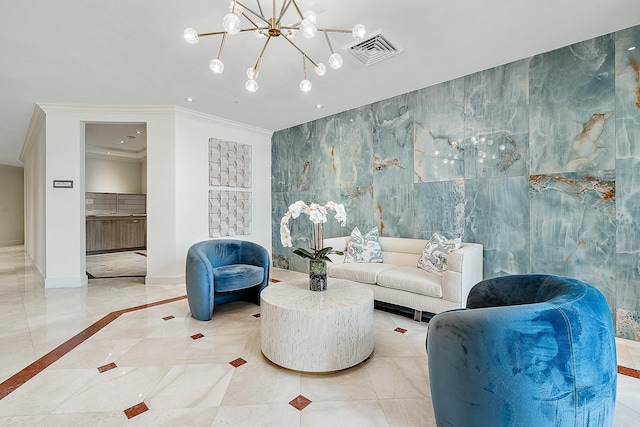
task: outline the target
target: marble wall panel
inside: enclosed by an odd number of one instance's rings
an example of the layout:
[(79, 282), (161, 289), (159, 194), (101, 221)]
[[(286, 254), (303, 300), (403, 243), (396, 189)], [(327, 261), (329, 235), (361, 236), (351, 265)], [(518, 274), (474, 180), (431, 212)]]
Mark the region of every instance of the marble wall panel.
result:
[(529, 245), (529, 214), (528, 177), (505, 177), (473, 180), (465, 180), (465, 197), (466, 203), (465, 210), (466, 220), (464, 241), (473, 242), (478, 242), (484, 245), (484, 277), (488, 278), (511, 274), (521, 274), (528, 273), (530, 268)]
[(370, 108), (363, 107), (314, 121), (317, 135), (312, 148), (312, 171), (316, 184), (314, 189), (331, 188), (338, 188), (342, 189), (372, 185), (373, 179), (373, 140)]
[(387, 185), (408, 184), (413, 183), (413, 157), (414, 123), (413, 114), (415, 110), (415, 91), (411, 93), (389, 99), (372, 104), (371, 109), (371, 117), (373, 124), (373, 186)]
[(616, 106), (616, 128), (617, 162), (616, 167), (630, 168), (640, 166), (640, 123), (640, 25), (615, 33)]
[(448, 238), (463, 237), (465, 229), (465, 188), (463, 180), (452, 181), (421, 183), (414, 185), (415, 201), (414, 238), (429, 239), (435, 231)]
[(528, 175), (528, 143), (529, 125), (528, 121), (529, 91), (529, 60), (526, 59), (467, 76), (465, 80), (465, 177), (471, 179), (483, 177), (512, 176)]
[(618, 252), (627, 253), (640, 253), (640, 168), (621, 168), (616, 170), (616, 213), (617, 217), (616, 240), (616, 248)]
[(381, 236), (390, 237), (413, 237), (414, 221), (414, 199), (413, 184), (404, 185), (384, 186), (374, 187), (373, 212), (373, 216), (375, 223), (379, 228)]
[(638, 225), (640, 221), (640, 168), (617, 168), (616, 173), (616, 214), (617, 218), (616, 239), (616, 275), (617, 291), (616, 298), (618, 335), (629, 339), (640, 340), (640, 229)]
[(464, 79), (461, 78), (416, 91), (415, 113), (414, 165), (414, 183), (462, 179), (464, 175), (464, 149), (462, 145), (464, 138)]
[(616, 290), (616, 299), (615, 303), (617, 320), (618, 336), (626, 338), (640, 341), (640, 254), (620, 253), (616, 253), (616, 281), (617, 285)]
[(314, 188), (316, 177), (312, 172), (312, 164), (318, 160), (313, 157), (312, 147), (316, 122), (311, 122), (274, 133), (272, 140), (272, 191), (302, 191)]
[(532, 175), (530, 179), (531, 210), (531, 231), (536, 235), (531, 240), (531, 272), (536, 273), (543, 273), (574, 277), (585, 281), (597, 287), (605, 296), (613, 308), (615, 301), (615, 252), (615, 232), (616, 228), (615, 215), (615, 171), (603, 171), (595, 173), (587, 173), (583, 172), (552, 175)]
[(615, 138), (614, 133), (615, 93), (614, 50), (613, 35), (606, 35), (532, 57), (530, 68), (530, 173), (535, 174), (544, 174), (594, 170), (610, 170), (615, 168)]
[[(616, 321), (618, 336), (640, 341), (640, 175), (640, 31), (639, 26), (406, 94), (274, 133), (272, 153), (274, 204), (274, 223), (278, 224), (288, 205), (298, 199), (342, 202), (347, 209), (348, 223), (345, 228), (327, 225), (327, 235), (347, 235), (355, 225), (365, 231), (378, 224), (384, 236), (428, 238), (434, 230), (451, 236), (463, 233), (463, 240), (484, 244), (484, 278), (508, 274), (535, 273), (561, 274), (579, 278), (598, 287), (606, 297)], [(278, 226), (274, 224), (274, 264), (306, 272), (306, 263), (280, 247)], [(407, 153), (404, 147), (413, 132), (412, 180), (406, 180), (404, 165)], [(293, 227), (294, 246), (308, 246), (310, 231), (297, 224)], [(482, 150), (490, 161), (478, 163)]]

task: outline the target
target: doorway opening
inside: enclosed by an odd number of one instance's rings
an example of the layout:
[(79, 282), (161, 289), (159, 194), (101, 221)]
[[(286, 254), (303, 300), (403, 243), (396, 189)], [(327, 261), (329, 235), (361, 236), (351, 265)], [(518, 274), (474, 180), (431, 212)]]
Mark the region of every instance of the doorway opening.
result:
[(146, 250), (147, 234), (146, 219), (147, 165), (146, 161), (147, 143), (146, 123), (102, 123), (85, 123), (85, 194), (86, 246), (86, 272), (89, 279), (116, 278), (145, 278), (147, 273)]

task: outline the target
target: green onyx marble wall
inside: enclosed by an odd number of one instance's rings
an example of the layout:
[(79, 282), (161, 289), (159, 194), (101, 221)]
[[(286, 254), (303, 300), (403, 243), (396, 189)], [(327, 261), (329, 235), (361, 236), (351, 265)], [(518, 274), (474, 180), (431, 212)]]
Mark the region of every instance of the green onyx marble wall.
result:
[[(606, 297), (620, 337), (640, 341), (640, 25), (406, 94), (274, 133), (272, 141), (273, 250), (274, 266), (306, 271), (306, 263), (280, 244), (279, 221), (289, 205), (297, 200), (322, 202), (332, 200), (345, 204), (349, 223), (343, 229), (331, 218), (326, 227), (326, 236), (348, 235), (355, 225), (365, 232), (377, 225), (384, 236), (428, 238), (434, 231), (484, 245), (484, 278), (523, 273), (547, 273), (576, 277), (595, 285)], [(309, 247), (310, 222), (304, 218), (290, 222), (294, 247)]]

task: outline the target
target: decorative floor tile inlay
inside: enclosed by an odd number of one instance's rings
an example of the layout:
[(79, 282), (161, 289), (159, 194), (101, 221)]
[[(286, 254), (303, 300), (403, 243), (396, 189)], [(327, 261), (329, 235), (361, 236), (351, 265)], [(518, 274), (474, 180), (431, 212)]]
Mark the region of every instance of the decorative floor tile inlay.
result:
[(618, 365), (618, 373), (640, 379), (640, 370), (638, 370)]
[(109, 370), (117, 368), (117, 366), (114, 362), (107, 364), (99, 367), (97, 368), (100, 373), (103, 373), (109, 371)]
[(205, 336), (201, 333), (197, 333), (199, 334), (195, 334), (190, 337), (194, 340), (196, 340), (204, 337)]
[(298, 410), (301, 411), (305, 408), (310, 404), (312, 403), (312, 401), (301, 395), (300, 395), (296, 397), (296, 398), (289, 402), (289, 404)]
[(174, 319), (176, 317), (172, 315), (169, 316), (163, 317), (163, 320), (167, 321), (168, 320)]
[(149, 410), (149, 409), (145, 403), (141, 401), (141, 403), (135, 405), (129, 408), (124, 410), (124, 412), (128, 419), (130, 419), (145, 412)]
[(123, 314), (145, 309), (161, 305), (186, 299), (186, 295), (181, 296), (150, 303), (115, 311), (110, 313), (40, 358), (12, 376), (1, 383), (0, 384), (0, 400), (1, 400), (61, 358), (119, 317)]
[(247, 363), (247, 361), (241, 358), (239, 358), (229, 362), (233, 367), (238, 368), (238, 367), (243, 365), (243, 364)]
[(258, 318), (260, 318), (260, 313), (257, 313), (253, 315), (253, 317)]
[(403, 328), (402, 328), (399, 327), (394, 330), (395, 331), (403, 334), (407, 332), (407, 330)]

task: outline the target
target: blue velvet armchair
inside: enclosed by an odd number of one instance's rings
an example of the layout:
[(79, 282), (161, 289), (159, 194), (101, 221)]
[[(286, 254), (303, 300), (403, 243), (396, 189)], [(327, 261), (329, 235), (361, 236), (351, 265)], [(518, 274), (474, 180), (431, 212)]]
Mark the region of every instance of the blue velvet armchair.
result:
[(546, 275), (514, 275), (485, 280), (473, 287), (468, 297), (466, 308), (437, 314), (430, 320), (427, 341), (428, 362), (431, 392), (437, 426), (534, 426), (538, 427), (579, 426), (612, 426), (616, 394), (617, 366), (614, 331), (611, 314), (603, 295), (594, 287), (576, 279)]
[(230, 239), (216, 239), (196, 243), (189, 248), (186, 260), (186, 286), (188, 303), (193, 317), (205, 321), (211, 319), (215, 306), (224, 303), (234, 301), (247, 301), (260, 305), (260, 293), (268, 284), (270, 264), (270, 260), (268, 252), (264, 247), (252, 242)]

